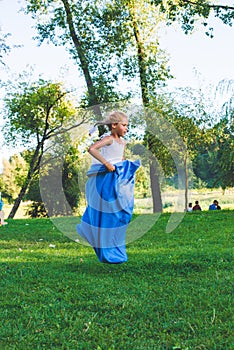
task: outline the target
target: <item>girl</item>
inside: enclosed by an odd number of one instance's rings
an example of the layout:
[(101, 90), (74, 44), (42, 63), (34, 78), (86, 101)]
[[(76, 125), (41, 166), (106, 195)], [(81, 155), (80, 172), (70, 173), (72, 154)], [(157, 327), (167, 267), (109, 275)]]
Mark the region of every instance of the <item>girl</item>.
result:
[(88, 151), (92, 157), (92, 165), (87, 173), (88, 179), (86, 186), (86, 196), (88, 205), (81, 219), (81, 223), (77, 225), (77, 231), (79, 235), (87, 240), (94, 250), (100, 262), (116, 264), (126, 262), (127, 258), (125, 239), (127, 226), (131, 220), (134, 202), (134, 178), (136, 170), (139, 168), (140, 164), (139, 160), (132, 162), (127, 160), (123, 160), (123, 156), (125, 145), (124, 137), (128, 129), (128, 119), (126, 115), (119, 111), (113, 111), (105, 121), (95, 123), (108, 126), (110, 133), (103, 135), (99, 140), (89, 147)]

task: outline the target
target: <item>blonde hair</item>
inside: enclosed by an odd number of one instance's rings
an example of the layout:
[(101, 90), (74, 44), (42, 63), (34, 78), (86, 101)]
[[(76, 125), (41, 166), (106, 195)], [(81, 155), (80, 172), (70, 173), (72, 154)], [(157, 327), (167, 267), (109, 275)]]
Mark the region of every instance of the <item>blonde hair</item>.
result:
[(111, 129), (111, 125), (117, 123), (122, 122), (124, 119), (128, 119), (127, 115), (124, 113), (120, 111), (112, 111), (112, 112), (108, 114), (107, 118), (102, 121), (97, 121), (89, 132), (90, 135), (94, 132), (96, 131), (96, 127), (99, 125), (106, 125), (110, 131)]

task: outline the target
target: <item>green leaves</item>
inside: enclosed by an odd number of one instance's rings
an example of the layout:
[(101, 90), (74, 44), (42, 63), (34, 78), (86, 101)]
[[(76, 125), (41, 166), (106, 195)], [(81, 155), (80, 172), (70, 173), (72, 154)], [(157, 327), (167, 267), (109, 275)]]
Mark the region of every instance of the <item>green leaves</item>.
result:
[(4, 133), (7, 140), (12, 141), (16, 135), (20, 141), (24, 144), (28, 143), (29, 139), (37, 138), (38, 141), (47, 139), (52, 130), (54, 133), (71, 115), (75, 114), (75, 109), (72, 105), (66, 98), (67, 92), (62, 90), (62, 85), (59, 83), (53, 83), (42, 80), (37, 81), (28, 86), (24, 84), (19, 84), (17, 92), (9, 92), (4, 100), (6, 113), (5, 115), (6, 123), (4, 129)]

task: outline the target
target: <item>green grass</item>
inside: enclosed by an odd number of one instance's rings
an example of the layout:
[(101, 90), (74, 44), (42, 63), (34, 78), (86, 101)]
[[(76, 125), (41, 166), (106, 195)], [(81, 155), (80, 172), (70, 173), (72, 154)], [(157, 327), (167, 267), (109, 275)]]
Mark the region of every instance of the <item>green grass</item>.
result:
[(92, 249), (70, 240), (57, 230), (49, 219), (26, 219), (8, 220), (8, 225), (0, 227), (0, 349), (34, 350), (38, 349), (97, 350), (153, 349), (158, 350), (174, 349), (213, 350), (234, 349), (233, 332), (233, 261), (232, 238), (234, 223), (234, 211), (187, 213), (179, 226), (170, 235), (164, 232), (170, 214), (163, 214), (151, 230), (141, 238), (127, 246), (129, 261), (121, 265), (111, 265), (99, 263)]

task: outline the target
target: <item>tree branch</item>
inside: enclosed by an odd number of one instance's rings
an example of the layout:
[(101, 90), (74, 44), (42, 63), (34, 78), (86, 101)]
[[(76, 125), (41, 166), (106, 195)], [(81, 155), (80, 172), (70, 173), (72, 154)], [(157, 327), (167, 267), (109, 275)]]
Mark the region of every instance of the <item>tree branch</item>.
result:
[[(219, 4), (215, 4), (203, 3), (205, 4), (200, 3), (200, 5), (204, 5), (212, 9), (217, 9), (230, 10), (234, 11), (234, 6), (225, 5)], [(198, 3), (190, 0), (182, 0), (186, 3), (190, 4), (194, 6), (198, 5)]]

